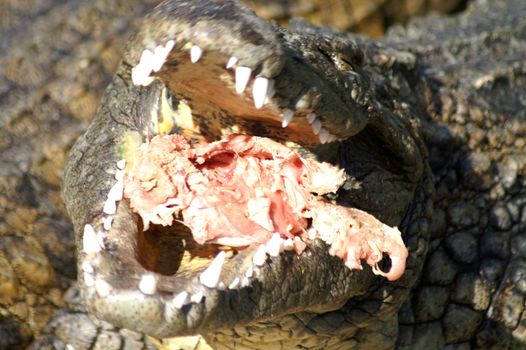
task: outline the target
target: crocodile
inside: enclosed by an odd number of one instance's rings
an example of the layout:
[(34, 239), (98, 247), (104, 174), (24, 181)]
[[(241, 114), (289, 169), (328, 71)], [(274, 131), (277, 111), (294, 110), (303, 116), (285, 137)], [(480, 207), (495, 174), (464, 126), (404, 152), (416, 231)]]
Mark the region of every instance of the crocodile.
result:
[[(366, 117), (396, 120), (411, 132), (413, 141), (423, 137), (426, 146), (418, 145), (423, 173), (420, 181), (429, 181), (425, 164), (428, 160), (435, 177), (435, 206), (430, 205), (429, 184), (414, 184), (410, 209), (401, 214), (382, 212), (383, 201), (375, 202), (374, 195), (385, 198), (386, 192), (363, 191), (383, 179), (365, 181), (372, 171), (366, 164), (383, 154), (374, 154), (375, 134), (353, 135), (345, 144), (373, 157), (360, 158), (363, 169), (349, 168), (352, 187), (339, 194), (354, 205), (375, 213), (386, 222), (402, 225), (407, 245), (411, 250), (410, 269), (399, 283), (408, 280), (408, 285), (389, 284), (373, 276), (367, 269), (363, 272), (340, 270), (342, 279), (357, 278), (363, 294), (352, 298), (343, 305), (318, 304), (321, 310), (297, 310), (298, 305), (307, 309), (320, 300), (319, 296), (292, 306), (294, 315), (265, 317), (266, 309), (258, 310), (257, 322), (244, 320), (242, 326), (227, 330), (221, 326), (221, 332), (206, 337), (213, 343), (235, 344), (240, 349), (254, 335), (259, 345), (281, 335), (284, 339), (304, 338), (303, 347), (319, 348), (327, 336), (335, 341), (329, 345), (344, 348), (375, 346), (384, 347), (421, 348), (425, 345), (437, 348), (495, 348), (524, 347), (522, 276), (522, 233), (524, 229), (524, 128), (523, 39), (524, 27), (521, 23), (525, 7), (518, 1), (498, 4), (476, 4), (460, 17), (450, 18), (433, 17), (414, 22), (406, 29), (397, 29), (379, 43), (347, 34), (339, 34), (301, 22), (291, 23), (288, 34), (298, 38), (311, 36), (330, 39), (330, 44), (322, 48), (323, 52), (340, 53), (317, 61), (341, 65), (335, 71), (359, 71), (351, 76), (352, 87), (365, 89), (364, 95), (379, 103)], [(327, 260), (336, 265), (342, 264), (326, 254), (326, 247), (315, 242), (309, 248), (313, 255), (296, 258), (307, 267), (317, 263), (323, 267)], [(311, 147), (310, 153), (333, 156), (330, 145)], [(141, 328), (133, 318), (119, 315), (115, 323)], [(272, 260), (272, 264), (295, 264), (294, 257), (284, 255)], [(24, 213), (13, 211), (7, 223), (14, 226)], [(39, 173), (26, 179), (33, 187), (41, 181)], [(139, 297), (136, 283), (131, 290), (131, 301)], [(381, 161), (374, 170), (394, 166)], [(347, 293), (350, 287), (340, 286), (334, 292)], [(350, 57), (340, 49), (353, 47)], [(100, 202), (107, 192), (102, 191), (95, 200)], [(56, 228), (57, 222), (51, 220), (46, 227)], [(302, 275), (293, 269), (292, 280)], [(387, 202), (397, 205), (398, 195)], [(265, 290), (250, 291), (260, 297)], [(29, 192), (25, 197), (29, 202), (34, 194)], [(350, 334), (347, 340), (338, 337), (345, 333)], [(268, 305), (276, 305), (272, 296)], [(33, 171), (43, 164), (33, 164)], [(130, 276), (132, 281), (139, 282), (136, 276)], [(47, 177), (46, 184), (55, 179)], [(353, 56), (361, 51), (366, 55)]]
[[(483, 4), (472, 8), (466, 16), (443, 22), (428, 20), (434, 30), (412, 36), (410, 31), (395, 33), (381, 43), (312, 26), (302, 21), (291, 22), (286, 30), (259, 18), (237, 1), (166, 1), (154, 9), (130, 43), (93, 123), (72, 149), (65, 173), (65, 201), (76, 232), (80, 284), (90, 312), (118, 326), (161, 338), (200, 333), (215, 348), (309, 348), (314, 349), (391, 348), (420, 341), (440, 345), (470, 341), (481, 347), (511, 339), (499, 335), (513, 325), (512, 339), (520, 339), (521, 288), (516, 284), (522, 273), (520, 241), (523, 224), (524, 123), (522, 77), (524, 4), (507, 2), (488, 10)], [(410, 254), (403, 277), (391, 283), (374, 275), (370, 269), (350, 270), (329, 254), (327, 246), (319, 240), (308, 241), (304, 254), (283, 253), (256, 265), (257, 247), (251, 246), (227, 257), (221, 252), (220, 270), (213, 269), (219, 284), (202, 282), (208, 266), (216, 266), (215, 252), (185, 242), (181, 228), (145, 230), (127, 202), (109, 195), (122, 173), (123, 144), (135, 137), (144, 140), (160, 132), (164, 125), (193, 139), (212, 140), (239, 133), (273, 138), (299, 150), (303, 155), (340, 166), (346, 173), (345, 185), (329, 200), (338, 205), (357, 207), (373, 214), (384, 223), (400, 227)], [(463, 156), (443, 152), (443, 147), (470, 149), (471, 137), (478, 137), (477, 147), (482, 150), (486, 136), (474, 119), (477, 112), (481, 125), (501, 126), (511, 145), (496, 152), (498, 134), (488, 131), (485, 158), (474, 153)], [(490, 171), (492, 156), (506, 161), (497, 169), (509, 183), (495, 189), (476, 176), (480, 166)], [(441, 210), (442, 174), (446, 168), (445, 181), (453, 184), (449, 200)], [(485, 200), (467, 201), (466, 196), (475, 196), (485, 189), (497, 202), (489, 209)], [(506, 26), (486, 35), (498, 13), (506, 16)], [(443, 338), (422, 339), (423, 330), (440, 327)], [(509, 258), (501, 274), (486, 259)], [(432, 165), (435, 171), (438, 208), (433, 207)], [(478, 224), (484, 209), (488, 209), (488, 227), (481, 231)], [(505, 104), (500, 98), (499, 88), (512, 92), (512, 100)], [(479, 40), (489, 43), (493, 56), (484, 57)], [(455, 126), (470, 126), (467, 143), (461, 137), (467, 130)], [(450, 291), (442, 285), (454, 283), (458, 286)], [(511, 230), (508, 237), (494, 231)], [(504, 70), (494, 63), (508, 62)], [(439, 122), (449, 119), (448, 130)], [(450, 166), (462, 169), (451, 174)], [(455, 191), (461, 195), (453, 203)]]

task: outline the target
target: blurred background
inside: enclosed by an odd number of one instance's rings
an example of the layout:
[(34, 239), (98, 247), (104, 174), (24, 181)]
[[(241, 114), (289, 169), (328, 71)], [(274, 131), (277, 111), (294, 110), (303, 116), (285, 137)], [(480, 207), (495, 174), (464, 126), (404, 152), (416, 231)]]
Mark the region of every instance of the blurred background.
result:
[[(381, 36), (392, 23), (405, 23), (410, 16), (421, 15), (434, 11), (445, 13), (453, 13), (463, 10), (469, 0), (244, 0), (245, 3), (255, 10), (258, 15), (267, 19), (275, 19), (282, 24), (286, 24), (288, 19), (295, 16), (303, 17), (316, 24), (329, 26), (342, 31), (349, 31), (360, 32), (375, 37)], [(37, 16), (52, 6), (65, 1), (55, 0), (1, 0), (0, 5), (0, 30), (6, 30), (24, 18)], [(153, 4), (160, 1), (146, 1)]]

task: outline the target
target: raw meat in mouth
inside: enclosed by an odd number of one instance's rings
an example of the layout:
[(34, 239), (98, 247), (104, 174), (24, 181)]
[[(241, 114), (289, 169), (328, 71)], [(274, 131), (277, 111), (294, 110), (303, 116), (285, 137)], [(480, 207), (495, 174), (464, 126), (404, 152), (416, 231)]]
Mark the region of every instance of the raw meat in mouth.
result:
[[(343, 259), (350, 269), (362, 269), (362, 259), (372, 266), (373, 272), (392, 280), (398, 279), (404, 272), (407, 252), (398, 229), (385, 225), (371, 215), (359, 210), (331, 204), (324, 199), (322, 195), (336, 192), (345, 180), (344, 172), (333, 165), (303, 158), (285, 146), (268, 138), (242, 135), (233, 135), (223, 140), (210, 143), (190, 144), (182, 135), (159, 135), (141, 146), (134, 155), (132, 160), (128, 160), (124, 182), (124, 197), (129, 199), (131, 207), (142, 219), (145, 231), (152, 224), (167, 226), (178, 220), (191, 229), (194, 240), (200, 244), (215, 243), (239, 248), (266, 243), (278, 235), (283, 240), (294, 241), (293, 248), (300, 255), (306, 247), (304, 240), (319, 238), (331, 245), (330, 253)], [(385, 253), (391, 257), (391, 267), (388, 273), (383, 271), (378, 266)]]

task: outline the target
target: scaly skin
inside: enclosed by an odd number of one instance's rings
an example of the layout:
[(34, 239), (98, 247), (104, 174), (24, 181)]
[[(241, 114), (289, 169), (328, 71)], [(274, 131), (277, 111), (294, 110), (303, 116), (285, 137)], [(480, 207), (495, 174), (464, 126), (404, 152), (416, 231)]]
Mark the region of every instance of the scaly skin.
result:
[[(235, 1), (170, 1), (162, 4), (147, 18), (138, 35), (128, 44), (124, 59), (107, 91), (95, 120), (73, 148), (65, 173), (65, 201), (76, 230), (78, 250), (79, 281), (90, 312), (114, 324), (161, 338), (200, 333), (216, 348), (253, 346), (262, 341), (252, 328), (266, 327), (268, 346), (303, 347), (315, 349), (330, 349), (353, 345), (361, 337), (363, 346), (375, 344), (377, 340), (367, 335), (380, 327), (390, 329), (393, 335), (380, 345), (391, 348), (396, 338), (396, 314), (419, 275), (425, 250), (432, 192), (430, 172), (416, 124), (397, 105), (393, 108), (378, 95), (369, 76), (375, 67), (367, 64), (362, 51), (354, 41), (336, 39), (331, 41), (297, 31), (286, 31), (258, 18)], [(344, 186), (332, 199), (336, 204), (363, 208), (388, 224), (403, 228), (410, 255), (406, 272), (400, 280), (390, 283), (374, 276), (369, 268), (351, 271), (338, 259), (329, 255), (327, 247), (319, 241), (308, 242), (308, 250), (300, 255), (285, 253), (261, 266), (247, 282), (230, 288), (209, 288), (202, 285), (198, 278), (204, 268), (184, 261), (167, 275), (156, 274), (156, 292), (145, 292), (140, 286), (145, 276), (152, 275), (136, 258), (145, 245), (140, 239), (141, 228), (126, 201), (120, 201), (110, 229), (102, 228), (105, 215), (102, 211), (108, 193), (115, 182), (116, 166), (129, 134), (148, 136), (155, 132), (150, 127), (150, 110), (158, 108), (155, 96), (163, 94), (164, 82), (177, 102), (186, 99), (198, 121), (202, 136), (213, 140), (234, 130), (296, 143), (303, 153), (345, 167), (348, 177)], [(254, 108), (248, 94), (235, 95), (232, 76), (213, 81), (216, 74), (228, 73), (224, 66), (230, 56), (238, 57), (238, 65), (253, 68), (259, 76), (273, 79), (276, 93), (261, 111)], [(158, 74), (159, 79), (145, 87), (133, 84), (131, 75), (144, 49), (153, 50), (169, 40), (175, 40), (175, 50)], [(236, 277), (242, 281), (258, 247), (250, 247), (225, 261), (220, 281), (228, 287)], [(323, 128), (343, 141), (322, 145), (307, 121), (307, 113), (317, 113)], [(91, 252), (84, 240), (92, 242), (85, 224), (103, 235), (104, 248)], [(204, 57), (192, 65), (185, 45), (189, 42), (202, 48)], [(294, 118), (288, 128), (282, 128), (279, 113), (288, 108), (296, 110)], [(335, 310), (345, 321), (328, 330), (324, 323), (331, 321)], [(175, 249), (164, 241), (153, 243), (159, 254)], [(200, 102), (212, 85), (218, 99), (210, 95), (204, 107)], [(201, 75), (186, 78), (191, 69), (204, 69)], [(180, 263), (171, 255), (162, 267)], [(398, 197), (396, 204), (385, 202), (386, 195)], [(245, 337), (228, 336), (229, 332), (245, 332)], [(387, 192), (382, 179), (389, 179), (391, 188)], [(409, 237), (409, 225), (420, 225)], [(182, 294), (182, 305), (176, 306)]]
[[(451, 348), (490, 347), (500, 349), (524, 347), (522, 270), (522, 238), (525, 226), (524, 201), (524, 69), (520, 59), (524, 54), (524, 30), (520, 23), (525, 11), (519, 1), (499, 11), (482, 6), (472, 11), (460, 22), (450, 19), (436, 18), (413, 25), (409, 38), (393, 35), (383, 44), (391, 48), (386, 55), (370, 55), (382, 64), (380, 85), (395, 86), (389, 93), (396, 105), (403, 103), (419, 118), (436, 178), (437, 200), (431, 230), (432, 238), (424, 274), (401, 311), (398, 344), (402, 348), (442, 347), (452, 343)], [(46, 105), (45, 112), (56, 111), (61, 120), (36, 121), (42, 129), (32, 135), (57, 135), (57, 124), (64, 138), (49, 137), (52, 145), (63, 139), (54, 150), (63, 150), (82, 128), (72, 127), (92, 112), (93, 108), (75, 108), (76, 101), (84, 101), (76, 96), (53, 94), (47, 96), (38, 89), (24, 89), (23, 74), (10, 73), (11, 78), (2, 82), (2, 108), (10, 119), (2, 132), (10, 142), (3, 145), (1, 156), (8, 168), (3, 195), (11, 205), (2, 205), (2, 248), (14, 240), (15, 246), (24, 247), (10, 237), (36, 237), (20, 239), (30, 243), (25, 256), (36, 256), (34, 247), (49, 244), (42, 232), (58, 233), (62, 242), (68, 242), (68, 225), (57, 201), (53, 200), (60, 177), (38, 169), (59, 169), (60, 158), (56, 154), (40, 147), (42, 138), (32, 151), (27, 150), (28, 141), (35, 138), (16, 128), (22, 120), (35, 120), (33, 114), (25, 115), (23, 111), (35, 111)], [(48, 67), (52, 61), (58, 72), (63, 67), (75, 68), (76, 56), (70, 57), (63, 46), (57, 56), (37, 55), (38, 59), (16, 60), (28, 53), (21, 43), (22, 50), (7, 54), (7, 62), (14, 62), (6, 69)], [(50, 330), (80, 350), (96, 343), (91, 332), (64, 331), (72, 319), (62, 313), (57, 315)], [(9, 317), (1, 326), (3, 332), (24, 325), (27, 319), (12, 306), (25, 299), (26, 293), (19, 289), (20, 295), (2, 304), (2, 314)], [(355, 337), (357, 347), (369, 340), (376, 347), (393, 342), (397, 329), (379, 326), (366, 336)], [(337, 331), (342, 322), (341, 312), (334, 312), (314, 319), (317, 325)], [(35, 304), (28, 302), (32, 319), (43, 310), (52, 310), (63, 303), (52, 303), (52, 293)], [(50, 250), (63, 249), (65, 243), (43, 251), (56, 271), (63, 271), (73, 256), (61, 255), (64, 260), (53, 260)], [(92, 79), (98, 74), (75, 75), (94, 91), (106, 84), (105, 79)], [(37, 225), (19, 226), (33, 217), (26, 209), (36, 210), (36, 217), (53, 218), (44, 229)], [(100, 340), (119, 339), (121, 333), (106, 325), (95, 332)], [(236, 330), (242, 332), (271, 334), (277, 325), (269, 323)], [(58, 336), (52, 335), (39, 340), (35, 347), (60, 348)], [(45, 86), (56, 80), (56, 76), (69, 76), (49, 69), (35, 86)], [(288, 320), (288, 324), (303, 330), (310, 316), (303, 313)], [(87, 43), (87, 47), (113, 33), (108, 25)], [(24, 99), (19, 112), (16, 96), (25, 91), (34, 97)], [(52, 290), (60, 291), (64, 284), (51, 282), (40, 295)], [(110, 45), (101, 47), (103, 53), (110, 49), (123, 43), (115, 38)], [(73, 272), (59, 272), (56, 279), (68, 281)], [(14, 257), (9, 254), (4, 272), (12, 268)], [(90, 66), (96, 72), (113, 71), (111, 66), (99, 70), (93, 62)], [(35, 282), (28, 279), (18, 283), (26, 288)], [(32, 189), (27, 196), (20, 196), (20, 189)], [(32, 330), (17, 331), (29, 339)], [(57, 23), (63, 23), (63, 16), (56, 12)], [(436, 37), (431, 34), (423, 35), (431, 30), (442, 33)], [(83, 313), (69, 313), (84, 320)], [(32, 320), (36, 333), (41, 325)], [(21, 203), (25, 199), (37, 198), (38, 206), (31, 200)], [(114, 23), (114, 18), (109, 15), (106, 23)], [(93, 100), (88, 93), (84, 100)], [(365, 323), (353, 320), (360, 327)], [(28, 169), (19, 164), (31, 164)], [(53, 47), (51, 42), (43, 47)]]

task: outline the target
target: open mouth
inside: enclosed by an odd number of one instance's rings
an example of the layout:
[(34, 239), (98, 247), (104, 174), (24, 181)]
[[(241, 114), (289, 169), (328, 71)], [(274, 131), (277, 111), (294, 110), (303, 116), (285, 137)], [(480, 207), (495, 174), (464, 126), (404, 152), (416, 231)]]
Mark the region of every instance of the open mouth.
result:
[[(181, 6), (177, 9), (162, 8), (149, 18), (127, 55), (116, 82), (127, 81), (124, 85), (133, 107), (119, 108), (133, 111), (128, 121), (104, 127), (102, 138), (107, 137), (103, 152), (94, 152), (112, 167), (105, 170), (103, 183), (93, 184), (93, 192), (104, 198), (82, 218), (79, 255), (80, 279), (90, 311), (114, 324), (160, 337), (208, 332), (250, 320), (267, 318), (290, 303), (288, 299), (302, 295), (304, 285), (313, 283), (304, 266), (323, 266), (336, 259), (341, 264), (327, 273), (333, 277), (315, 281), (319, 291), (331, 290), (338, 282), (334, 275), (357, 280), (371, 277), (351, 277), (351, 269), (362, 269), (362, 262), (371, 266), (374, 273), (395, 281), (403, 274), (407, 252), (399, 232), (360, 210), (338, 205), (337, 192), (346, 180), (345, 171), (318, 158), (318, 152), (337, 154), (340, 142), (360, 132), (367, 122), (361, 109), (349, 94), (339, 92), (346, 82), (329, 80), (324, 75), (337, 76), (336, 70), (331, 71), (327, 55), (304, 57), (294, 48), (281, 43), (283, 34), (245, 10), (235, 7), (235, 28), (230, 28), (228, 22), (217, 25), (217, 15), (208, 8), (212, 15), (195, 22)], [(272, 302), (267, 299), (275, 284), (291, 278), (297, 282), (279, 292), (287, 297)], [(327, 298), (326, 293), (315, 290), (303, 308), (324, 311), (318, 305)], [(337, 300), (329, 309), (333, 309), (353, 296), (348, 291), (332, 291), (330, 297)], [(243, 24), (245, 14), (258, 23)], [(228, 2), (216, 6), (238, 6)], [(163, 11), (168, 11), (174, 18), (167, 18)], [(110, 122), (120, 113), (111, 113)], [(258, 180), (247, 180), (249, 173)]]

